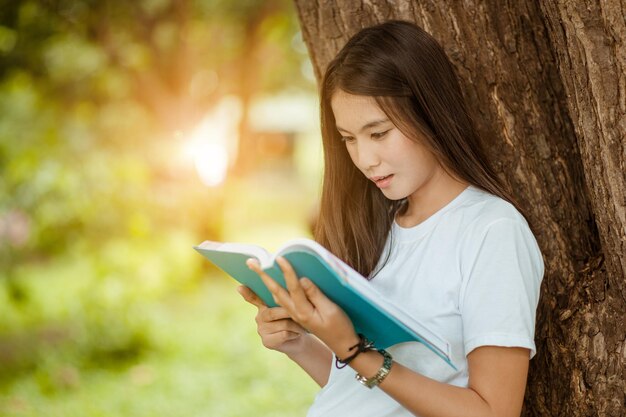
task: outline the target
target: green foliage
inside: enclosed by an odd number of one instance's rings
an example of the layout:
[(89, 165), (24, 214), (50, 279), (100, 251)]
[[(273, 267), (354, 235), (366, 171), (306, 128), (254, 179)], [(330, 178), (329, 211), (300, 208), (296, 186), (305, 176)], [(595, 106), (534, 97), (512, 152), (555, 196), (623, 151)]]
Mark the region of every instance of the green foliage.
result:
[(10, 272), (16, 264), (28, 259), (52, 256), (67, 250), (67, 245), (80, 237), (124, 237), (128, 227), (148, 230), (157, 220), (160, 227), (177, 226), (172, 216), (160, 215), (172, 205), (164, 201), (159, 190), (172, 186), (160, 148), (175, 138), (172, 132), (188, 132), (199, 119), (222, 95), (241, 92), (241, 79), (248, 79), (248, 94), (311, 85), (298, 71), (306, 56), (302, 48), (293, 48), (298, 28), (288, 1), (204, 2), (152, 0), (139, 2), (53, 2), (13, 1), (3, 5), (0, 19), (0, 225), (19, 217), (23, 224), (0, 244), (0, 261)]
[(34, 374), (19, 376), (8, 389), (0, 390), (0, 414), (8, 416), (109, 416), (114, 415), (151, 416), (156, 415), (181, 416), (284, 416), (303, 415), (317, 388), (298, 367), (279, 354), (262, 349), (254, 328), (254, 308), (242, 304), (232, 282), (214, 278), (195, 289), (194, 294), (171, 297), (167, 303), (160, 303), (151, 308), (145, 326), (150, 329), (152, 347), (141, 355), (114, 367), (97, 362), (87, 367), (76, 362), (71, 350), (45, 355)]
[[(206, 188), (179, 154), (186, 136), (221, 98), (228, 94), (255, 94), (312, 86), (299, 70), (306, 59), (290, 1), (195, 1), (146, 0), (138, 1), (0, 1), (0, 414), (10, 416), (211, 415), (300, 415), (315, 388), (294, 365), (261, 347), (254, 332), (253, 311), (235, 295), (232, 283), (223, 282), (190, 247), (204, 239), (263, 239), (274, 243), (286, 234), (302, 234), (310, 202), (294, 191), (301, 185), (281, 186), (281, 193), (269, 186), (230, 177), (221, 187)], [(251, 204), (261, 206), (251, 215)]]

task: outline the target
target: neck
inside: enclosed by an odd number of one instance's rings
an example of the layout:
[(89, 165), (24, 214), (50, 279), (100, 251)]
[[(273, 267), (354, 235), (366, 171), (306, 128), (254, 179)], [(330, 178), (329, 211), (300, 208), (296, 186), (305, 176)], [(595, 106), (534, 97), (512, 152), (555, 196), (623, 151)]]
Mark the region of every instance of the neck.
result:
[(420, 224), (457, 197), (460, 193), (466, 189), (469, 184), (465, 181), (454, 178), (442, 170), (407, 198), (407, 207), (403, 214), (397, 216), (396, 221), (401, 227), (412, 227)]

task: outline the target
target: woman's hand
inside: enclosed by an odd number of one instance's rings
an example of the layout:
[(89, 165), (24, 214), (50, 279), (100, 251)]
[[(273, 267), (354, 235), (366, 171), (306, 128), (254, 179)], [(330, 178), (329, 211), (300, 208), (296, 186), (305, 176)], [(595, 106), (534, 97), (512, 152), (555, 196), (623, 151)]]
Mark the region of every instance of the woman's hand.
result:
[(315, 335), (329, 347), (339, 358), (344, 358), (350, 355), (349, 348), (358, 343), (359, 339), (350, 320), (343, 310), (329, 299), (307, 278), (298, 279), (294, 270), (286, 259), (278, 257), (277, 262), (283, 272), (288, 289), (283, 288), (261, 269), (257, 262), (253, 258), (247, 261), (248, 267), (259, 275), (272, 294), (274, 299), (295, 322)]
[(258, 310), (255, 320), (257, 324), (257, 331), (262, 341), (262, 343), (266, 348), (284, 353), (290, 356), (297, 354), (303, 349), (305, 344), (304, 339), (306, 335), (306, 330), (301, 326), (292, 320), (286, 309), (282, 307), (269, 308), (252, 290), (244, 286), (239, 286), (238, 291), (247, 302), (256, 306)]
[(326, 346), (316, 338), (306, 332), (304, 328), (292, 320), (287, 310), (282, 307), (269, 308), (252, 290), (244, 286), (240, 286), (238, 290), (245, 300), (259, 308), (256, 318), (257, 330), (265, 347), (284, 353), (306, 371), (321, 388), (327, 383), (329, 377), (332, 354)]

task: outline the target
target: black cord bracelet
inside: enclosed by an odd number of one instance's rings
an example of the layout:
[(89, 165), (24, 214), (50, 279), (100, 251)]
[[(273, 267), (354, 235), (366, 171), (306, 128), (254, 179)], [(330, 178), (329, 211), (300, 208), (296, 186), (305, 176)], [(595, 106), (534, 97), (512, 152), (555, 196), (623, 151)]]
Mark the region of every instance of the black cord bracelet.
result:
[(353, 354), (342, 360), (335, 356), (335, 365), (337, 369), (341, 369), (345, 367), (361, 353), (367, 351), (372, 350), (376, 350), (374, 346), (374, 342), (370, 341), (363, 335), (359, 333), (358, 336), (360, 341), (355, 345), (349, 348), (349, 352), (350, 351), (357, 349)]

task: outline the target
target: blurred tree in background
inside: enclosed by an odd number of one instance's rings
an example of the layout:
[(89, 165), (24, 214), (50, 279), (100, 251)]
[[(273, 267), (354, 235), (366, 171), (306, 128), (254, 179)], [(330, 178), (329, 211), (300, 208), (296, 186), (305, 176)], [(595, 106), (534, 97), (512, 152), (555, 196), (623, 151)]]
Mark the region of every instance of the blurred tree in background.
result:
[[(207, 266), (190, 246), (204, 239), (224, 239), (224, 219), (249, 208), (238, 199), (230, 211), (228, 195), (246, 195), (245, 181), (254, 173), (254, 134), (249, 115), (254, 97), (287, 91), (313, 93), (314, 82), (291, 2), (284, 0), (141, 0), (26, 1), (0, 0), (0, 393), (20, 378), (50, 369), (50, 352), (61, 350), (66, 359), (53, 361), (63, 386), (77, 380), (82, 364), (131, 363), (158, 344), (150, 330), (151, 305), (172, 292), (196, 286)], [(204, 169), (226, 164), (230, 174), (226, 184), (201, 182), (189, 155), (203, 150), (193, 143), (194, 133), (212, 111), (214, 123), (228, 117), (236, 125), (233, 136), (226, 133), (228, 156), (209, 148)], [(39, 377), (38, 387), (54, 387), (59, 378)], [(210, 136), (216, 125), (208, 125), (203, 132)]]
[[(153, 0), (137, 2), (109, 1), (5, 1), (0, 9), (0, 102), (2, 117), (0, 121), (0, 167), (3, 180), (0, 207), (8, 238), (2, 246), (2, 260), (8, 278), (14, 265), (22, 261), (58, 253), (82, 238), (102, 244), (102, 237), (141, 235), (168, 225), (180, 227), (180, 218), (171, 216), (168, 210), (171, 196), (155, 193), (159, 186), (186, 172), (178, 171), (171, 154), (163, 154), (163, 142), (175, 143), (181, 140), (224, 95), (235, 94), (243, 98), (244, 109), (253, 94), (297, 86), (310, 87), (310, 82), (292, 75), (307, 57), (293, 48), (297, 27), (286, 1), (183, 1)], [(247, 130), (244, 116), (241, 130)]]

